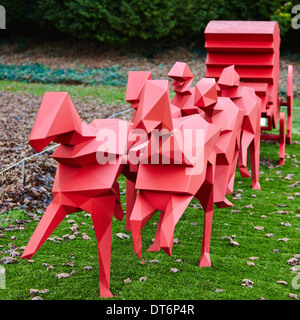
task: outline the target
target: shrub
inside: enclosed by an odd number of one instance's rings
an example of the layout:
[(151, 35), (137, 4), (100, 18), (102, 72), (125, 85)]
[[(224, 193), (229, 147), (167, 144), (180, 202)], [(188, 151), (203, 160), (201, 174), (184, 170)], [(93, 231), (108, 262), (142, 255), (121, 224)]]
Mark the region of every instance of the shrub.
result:
[(23, 30), (24, 25), (39, 25), (41, 30), (55, 30), (63, 34), (78, 38), (95, 40), (114, 46), (136, 43), (146, 43), (151, 46), (157, 42), (161, 44), (166, 40), (170, 40), (174, 43), (184, 44), (203, 37), (203, 32), (207, 23), (212, 19), (225, 20), (278, 20), (283, 35), (291, 28), (291, 2), (280, 0), (261, 0), (257, 1), (249, 0), (242, 1), (238, 0), (187, 0), (183, 1), (173, 0), (122, 0), (118, 1), (98, 0), (68, 0), (64, 1), (56, 0), (33, 0), (25, 2), (21, 0), (5, 0), (1, 2), (5, 6), (7, 13), (7, 24), (9, 28), (18, 27), (20, 32)]

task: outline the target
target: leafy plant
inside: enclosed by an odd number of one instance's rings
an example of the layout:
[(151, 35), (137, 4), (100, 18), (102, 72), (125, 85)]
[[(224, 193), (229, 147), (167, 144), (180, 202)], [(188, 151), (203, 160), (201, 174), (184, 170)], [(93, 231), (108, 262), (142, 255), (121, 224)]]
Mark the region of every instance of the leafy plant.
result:
[(27, 82), (53, 83), (76, 84), (102, 84), (116, 86), (122, 86), (126, 84), (127, 80), (127, 75), (117, 66), (110, 67), (99, 69), (85, 69), (81, 72), (73, 69), (58, 69), (54, 70), (46, 66), (36, 63), (37, 64), (15, 65), (0, 65), (0, 79), (5, 80)]
[(126, 1), (90, 0), (69, 0), (65, 1), (53, 0), (34, 0), (25, 3), (21, 0), (5, 0), (1, 2), (7, 10), (7, 21), (8, 29), (17, 29), (17, 35), (25, 29), (27, 33), (26, 38), (29, 34), (46, 31), (62, 34), (76, 38), (89, 39), (115, 47), (138, 43), (143, 44), (147, 43), (148, 50), (157, 45), (158, 40), (160, 46), (166, 45), (171, 42), (177, 44), (187, 43), (193, 41), (199, 41), (208, 22), (213, 19), (224, 20), (277, 20), (282, 28), (283, 35), (291, 26), (290, 4), (296, 1), (287, 2), (283, 0), (261, 0), (257, 1), (247, 0), (242, 1), (236, 0), (188, 0), (184, 1), (172, 0), (130, 0)]

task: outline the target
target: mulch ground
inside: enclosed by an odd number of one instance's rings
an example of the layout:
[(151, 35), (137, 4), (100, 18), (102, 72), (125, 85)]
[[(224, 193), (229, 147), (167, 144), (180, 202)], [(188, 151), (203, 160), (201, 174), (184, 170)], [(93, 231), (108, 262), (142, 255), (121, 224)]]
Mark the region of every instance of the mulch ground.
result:
[[(126, 53), (118, 51), (109, 50), (103, 51), (103, 49), (92, 44), (81, 43), (81, 42), (62, 43), (58, 41), (57, 43), (46, 43), (32, 46), (26, 49), (21, 49), (16, 45), (4, 45), (0, 47), (1, 64), (21, 64), (38, 63), (55, 69), (62, 68), (79, 70), (83, 68), (104, 68), (119, 65), (126, 73), (134, 68), (139, 70), (152, 72), (152, 78), (167, 78), (167, 74), (176, 61), (186, 62), (194, 75), (194, 84), (205, 75), (205, 55), (200, 55), (189, 51), (184, 48), (179, 48), (175, 50), (164, 50), (154, 55), (150, 58), (146, 58), (137, 53)], [(280, 60), (280, 75), (279, 84), (282, 89), (286, 91), (287, 71), (288, 64), (293, 64), (294, 68), (294, 92), (300, 93), (300, 62), (292, 57), (282, 56)]]

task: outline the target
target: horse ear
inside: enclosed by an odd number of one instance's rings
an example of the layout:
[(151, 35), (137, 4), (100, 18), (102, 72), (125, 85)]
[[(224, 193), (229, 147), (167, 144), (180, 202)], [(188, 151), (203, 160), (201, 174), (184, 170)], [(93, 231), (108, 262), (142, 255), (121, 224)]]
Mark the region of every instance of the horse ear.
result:
[[(55, 118), (48, 132), (50, 136), (62, 134), (70, 132), (75, 131), (80, 134), (82, 133), (82, 122), (68, 94), (69, 93), (58, 93), (50, 93), (55, 97), (49, 97), (55, 101), (56, 94), (64, 94), (63, 99), (57, 103), (56, 102), (55, 109), (56, 113)], [(58, 99), (59, 97), (61, 95), (58, 95)]]
[(169, 94), (169, 85), (168, 80), (147, 80), (144, 87), (141, 95), (141, 99), (139, 103), (135, 117), (134, 124), (134, 128), (139, 128), (145, 130), (148, 134), (154, 129), (167, 129), (169, 132), (173, 130), (173, 122), (171, 112), (171, 106)]

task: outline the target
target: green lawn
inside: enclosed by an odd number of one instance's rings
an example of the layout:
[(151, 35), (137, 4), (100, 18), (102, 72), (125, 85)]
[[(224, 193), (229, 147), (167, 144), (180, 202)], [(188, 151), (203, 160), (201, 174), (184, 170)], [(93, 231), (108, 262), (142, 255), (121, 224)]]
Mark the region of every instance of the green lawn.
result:
[(79, 85), (57, 84), (28, 83), (24, 82), (10, 81), (4, 80), (0, 80), (0, 91), (6, 91), (16, 93), (24, 93), (31, 94), (42, 95), (46, 92), (58, 91), (61, 92), (68, 92), (71, 98), (72, 99), (88, 97), (101, 98), (104, 103), (120, 103), (124, 102), (126, 89), (125, 87), (119, 87), (100, 85)]
[[(116, 299), (149, 299), (224, 300), (256, 300), (261, 297), (270, 300), (279, 300), (292, 299), (288, 294), (296, 294), (299, 298), (300, 291), (293, 280), (297, 275), (288, 269), (292, 267), (285, 262), (300, 252), (300, 221), (299, 186), (294, 183), (300, 180), (299, 166), (300, 158), (300, 144), (286, 145), (286, 164), (282, 167), (278, 167), (278, 144), (261, 142), (261, 153), (260, 180), (262, 191), (252, 190), (250, 178), (243, 180), (237, 171), (234, 193), (227, 198), (235, 204), (234, 208), (219, 209), (215, 207), (211, 244), (211, 252), (212, 268), (198, 268), (199, 263), (204, 212), (200, 209), (195, 208), (197, 202), (193, 201), (177, 224), (174, 238), (178, 239), (178, 243), (174, 245), (172, 257), (167, 256), (164, 252), (150, 253), (146, 251), (155, 235), (156, 228), (153, 224), (159, 219), (156, 215), (143, 229), (143, 257), (147, 262), (142, 265), (132, 249), (132, 239), (119, 239), (115, 233), (131, 234), (125, 230), (125, 219), (121, 222), (114, 219), (113, 224), (111, 269), (111, 290)], [(0, 299), (17, 300), (31, 300), (30, 289), (48, 289), (48, 292), (39, 294), (44, 300), (88, 299), (99, 300), (99, 292), (97, 242), (93, 231), (91, 218), (80, 212), (67, 217), (54, 232), (52, 236), (60, 237), (71, 232), (69, 220), (75, 220), (79, 228), (79, 234), (75, 240), (46, 241), (30, 262), (17, 256), (14, 263), (3, 265), (6, 272), (6, 289), (0, 289)], [(71, 97), (83, 97), (87, 95), (98, 97), (104, 101), (123, 100), (125, 95), (125, 88), (98, 86), (77, 86), (30, 84), (0, 81), (0, 91), (7, 90), (21, 93), (42, 94), (46, 91), (68, 91)], [(38, 222), (19, 209), (3, 214), (0, 218), (0, 223), (6, 228), (10, 225), (24, 227), (0, 235), (0, 259), (10, 255), (10, 249), (17, 245), (16, 252), (23, 253), (19, 248), (27, 244)], [(300, 141), (300, 109), (294, 109), (294, 132), (293, 139)], [(125, 204), (125, 178), (119, 177), (122, 203)], [(74, 274), (67, 278), (59, 279), (54, 275), (75, 270)], [(243, 279), (249, 279), (254, 282), (252, 287), (241, 286)], [(234, 246), (227, 240), (222, 240), (224, 236), (231, 237), (240, 245)], [(82, 240), (82, 233), (89, 235), (92, 240)], [(170, 268), (180, 269), (177, 273), (170, 272)], [(132, 279), (130, 283), (123, 283), (126, 278)], [(84, 270), (84, 266), (91, 266), (92, 270)], [(139, 281), (139, 277), (146, 277), (146, 281)], [(156, 259), (160, 263), (148, 263)], [(266, 233), (275, 235), (267, 238)], [(287, 284), (276, 283), (285, 280)], [(254, 227), (264, 227), (259, 231)], [(258, 260), (249, 260), (255, 256)], [(174, 263), (179, 258), (182, 262)], [(295, 103), (300, 106), (299, 99)], [(247, 265), (251, 261), (255, 265)], [(53, 269), (46, 270), (51, 265)], [(279, 240), (285, 238), (289, 241)]]

